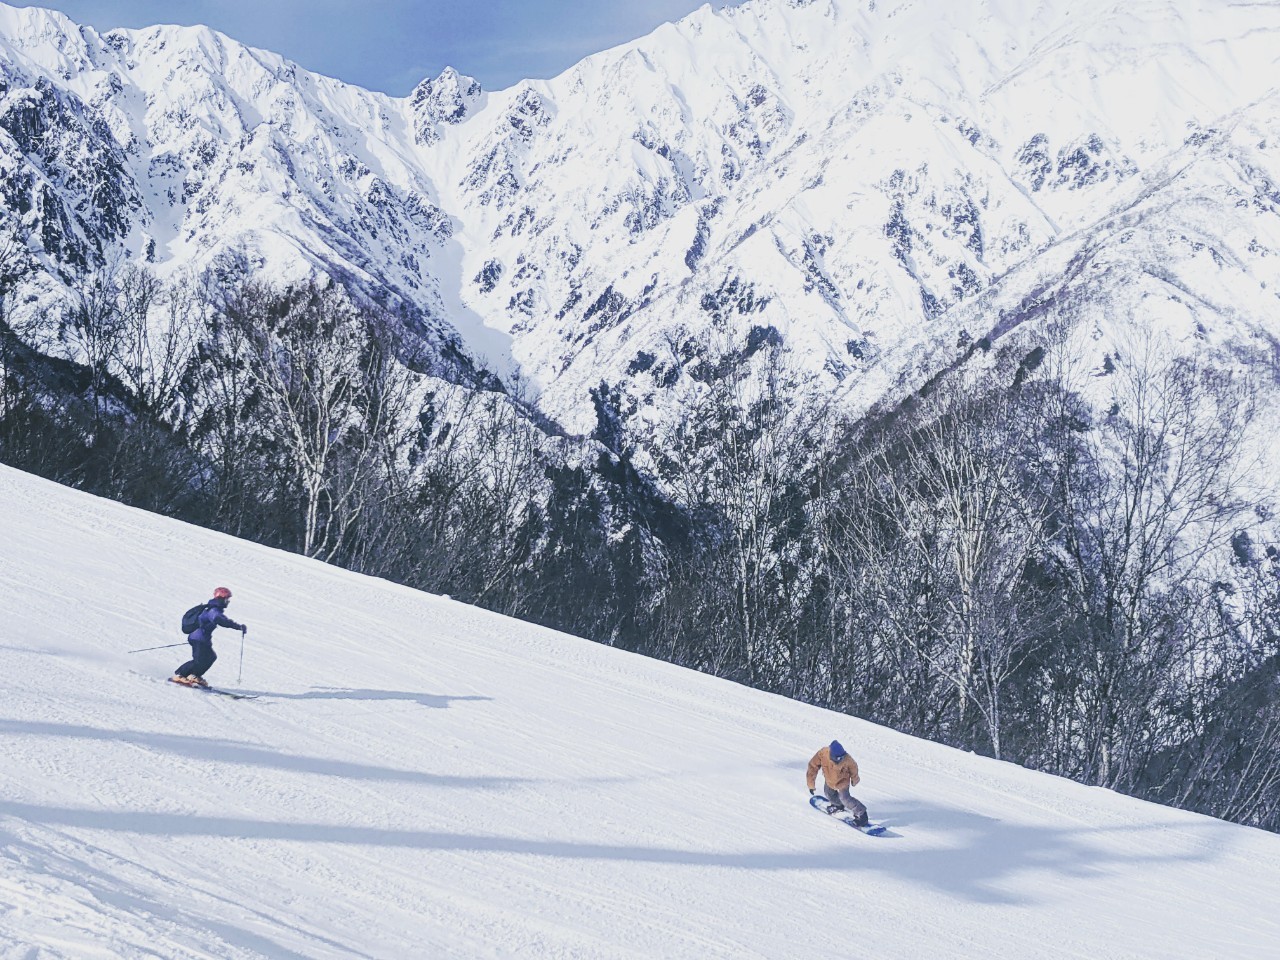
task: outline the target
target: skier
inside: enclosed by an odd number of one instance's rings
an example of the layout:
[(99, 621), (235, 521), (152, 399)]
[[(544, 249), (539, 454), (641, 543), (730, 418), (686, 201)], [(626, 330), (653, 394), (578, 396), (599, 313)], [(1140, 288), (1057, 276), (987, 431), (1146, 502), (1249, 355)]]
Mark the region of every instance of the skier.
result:
[(240, 630), (243, 636), (248, 628), (226, 617), (224, 613), (232, 595), (227, 587), (218, 587), (214, 590), (212, 599), (205, 604), (205, 609), (200, 613), (197, 628), (187, 636), (192, 649), (192, 659), (177, 669), (172, 681), (186, 685), (209, 687), (203, 676), (218, 658), (212, 647), (212, 635), (217, 626), (221, 626)]
[(832, 808), (829, 812), (835, 814), (847, 809), (854, 818), (857, 826), (862, 827), (868, 824), (867, 808), (850, 794), (850, 789), (858, 784), (860, 780), (857, 763), (849, 756), (839, 741), (833, 740), (829, 745), (818, 750), (810, 761), (807, 770), (807, 785), (811, 796), (815, 794), (817, 772), (821, 769), (824, 779), (824, 793)]

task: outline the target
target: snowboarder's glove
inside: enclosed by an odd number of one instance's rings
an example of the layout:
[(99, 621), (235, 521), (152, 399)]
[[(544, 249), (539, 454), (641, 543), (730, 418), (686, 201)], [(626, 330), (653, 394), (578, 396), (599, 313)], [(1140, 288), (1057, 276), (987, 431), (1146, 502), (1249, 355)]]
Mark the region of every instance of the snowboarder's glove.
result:
[(809, 789), (810, 796), (814, 796), (816, 791), (814, 790), (816, 789)]

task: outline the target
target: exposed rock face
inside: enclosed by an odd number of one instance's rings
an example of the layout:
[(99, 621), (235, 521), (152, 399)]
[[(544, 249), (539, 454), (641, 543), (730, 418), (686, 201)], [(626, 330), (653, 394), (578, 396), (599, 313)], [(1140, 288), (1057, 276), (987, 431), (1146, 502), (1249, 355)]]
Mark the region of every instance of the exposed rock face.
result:
[(59, 269), (75, 273), (100, 265), (107, 250), (126, 239), (143, 209), (141, 195), (122, 150), (104, 121), (75, 95), (60, 90), (42, 76), (29, 86), (19, 85), (24, 79), (14, 72), (6, 76), (0, 106), (0, 202), (38, 237), (39, 246)]
[(1042, 0), (1035, 4), (925, 0), (754, 0), (734, 9), (701, 10), (638, 41), (588, 58), (558, 78), (489, 93), (451, 68), (399, 100), (344, 85), (200, 27), (93, 32), (51, 12), (0, 7), (0, 203), (52, 275), (75, 275), (117, 250), (165, 269), (204, 264), (221, 251), (237, 248), (283, 277), (328, 270), (397, 311), (421, 342), (421, 357), (455, 380), (521, 374), (544, 413), (581, 436), (597, 429), (600, 396), (616, 397), (620, 420), (630, 427), (674, 416), (708, 371), (695, 341), (712, 325), (750, 365), (781, 344), (813, 373), (812, 384), (858, 409), (911, 384), (967, 344), (1066, 318), (1089, 332), (1078, 347), (1087, 366), (1124, 354), (1122, 341), (1155, 327), (1179, 349), (1264, 358), (1280, 338), (1279, 104), (1270, 84), (1280, 33), (1280, 5)]
[(408, 99), (414, 122), (414, 140), (421, 145), (430, 145), (442, 139), (441, 126), (461, 123), (481, 98), (482, 92), (480, 84), (472, 78), (461, 75), (449, 66), (437, 78), (424, 80), (414, 90)]

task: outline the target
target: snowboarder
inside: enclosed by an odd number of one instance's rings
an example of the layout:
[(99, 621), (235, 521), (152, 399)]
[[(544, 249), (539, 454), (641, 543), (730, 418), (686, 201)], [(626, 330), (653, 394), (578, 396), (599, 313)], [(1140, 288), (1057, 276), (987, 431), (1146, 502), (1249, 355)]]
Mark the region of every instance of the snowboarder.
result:
[(240, 630), (243, 636), (248, 628), (226, 617), (224, 613), (232, 595), (227, 587), (217, 587), (213, 593), (212, 599), (205, 604), (205, 609), (198, 615), (198, 627), (187, 636), (192, 649), (192, 659), (178, 668), (172, 680), (190, 686), (209, 687), (208, 683), (202, 678), (218, 657), (212, 647), (212, 635), (217, 626), (221, 626)]
[(807, 785), (811, 796), (815, 794), (817, 772), (821, 769), (824, 779), (824, 793), (831, 806), (830, 813), (834, 814), (846, 810), (854, 817), (857, 826), (862, 827), (868, 824), (867, 808), (850, 794), (850, 789), (858, 784), (860, 780), (857, 763), (849, 756), (839, 741), (833, 740), (829, 745), (818, 750), (810, 761), (807, 770)]

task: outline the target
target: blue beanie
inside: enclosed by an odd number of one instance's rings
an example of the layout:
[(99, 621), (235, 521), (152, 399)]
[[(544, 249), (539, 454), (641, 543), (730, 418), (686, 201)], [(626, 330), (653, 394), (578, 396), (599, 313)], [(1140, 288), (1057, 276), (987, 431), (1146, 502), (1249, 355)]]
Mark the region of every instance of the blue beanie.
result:
[(833, 740), (829, 747), (830, 754), (833, 760), (838, 761), (846, 755), (846, 752), (842, 745), (837, 740)]

